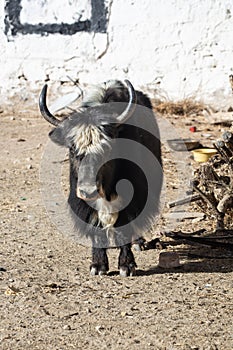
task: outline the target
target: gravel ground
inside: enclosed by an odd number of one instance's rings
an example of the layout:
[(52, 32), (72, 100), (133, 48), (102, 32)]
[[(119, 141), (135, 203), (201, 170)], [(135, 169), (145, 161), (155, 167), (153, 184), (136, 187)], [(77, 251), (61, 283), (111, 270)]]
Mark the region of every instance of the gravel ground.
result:
[[(0, 345), (1, 349), (63, 350), (78, 349), (130, 349), (187, 350), (191, 349), (214, 350), (233, 350), (233, 260), (231, 254), (207, 248), (170, 245), (167, 250), (180, 252), (181, 266), (175, 269), (162, 269), (158, 267), (159, 250), (135, 252), (138, 267), (137, 276), (126, 278), (118, 277), (117, 266), (117, 250), (109, 250), (110, 273), (103, 277), (93, 277), (89, 276), (90, 248), (80, 245), (66, 236), (50, 221), (41, 198), (39, 176), (40, 164), (50, 126), (33, 110), (29, 117), (27, 111), (23, 111), (20, 105), (15, 104), (13, 110), (6, 109), (0, 114), (1, 122), (0, 184), (1, 190), (0, 220), (1, 226), (0, 279)], [(168, 120), (181, 129), (186, 137), (192, 136), (189, 131), (189, 126), (195, 123), (197, 130), (194, 136), (208, 143), (212, 140), (202, 135), (208, 133), (215, 137), (221, 132), (221, 127), (207, 127), (207, 123), (201, 116), (194, 119), (167, 116)], [(164, 163), (167, 191), (172, 193), (177, 185), (168, 153), (164, 150)], [(213, 228), (213, 220), (196, 222), (188, 219), (182, 221), (181, 226), (184, 232), (195, 230), (202, 227)], [(162, 219), (158, 227), (162, 229), (166, 219)]]

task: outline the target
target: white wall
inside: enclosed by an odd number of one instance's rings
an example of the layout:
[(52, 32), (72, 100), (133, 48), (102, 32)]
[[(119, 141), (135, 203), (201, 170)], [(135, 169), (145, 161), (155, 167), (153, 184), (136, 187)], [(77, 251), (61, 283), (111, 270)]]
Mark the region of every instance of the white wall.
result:
[[(0, 102), (7, 102), (7, 97), (16, 94), (21, 94), (23, 99), (27, 101), (33, 98), (45, 80), (49, 79), (50, 87), (59, 88), (59, 93), (63, 92), (58, 81), (68, 81), (67, 75), (79, 80), (82, 85), (88, 84), (115, 78), (131, 80), (135, 87), (143, 87), (153, 96), (155, 89), (172, 99), (179, 99), (190, 96), (201, 98), (206, 101), (219, 106), (230, 105), (233, 100), (231, 89), (228, 80), (229, 74), (233, 74), (233, 2), (228, 0), (99, 0), (95, 3), (105, 2), (106, 12), (106, 30), (93, 30), (93, 24), (90, 32), (81, 31), (72, 35), (52, 34), (25, 34), (13, 26), (6, 32), (4, 21), (6, 14), (4, 6), (15, 0), (2, 0), (0, 10), (0, 65), (1, 69)], [(25, 28), (25, 32), (30, 31), (30, 24), (36, 26), (40, 23), (45, 24), (75, 23), (75, 21), (91, 19), (93, 0), (21, 0), (20, 22)], [(10, 31), (15, 28), (15, 35)]]

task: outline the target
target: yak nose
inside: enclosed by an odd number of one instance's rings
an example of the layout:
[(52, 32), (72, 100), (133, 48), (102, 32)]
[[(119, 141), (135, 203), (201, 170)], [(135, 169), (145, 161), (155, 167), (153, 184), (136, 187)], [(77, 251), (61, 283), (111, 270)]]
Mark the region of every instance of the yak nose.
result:
[(85, 189), (86, 190), (82, 189), (78, 189), (78, 197), (84, 200), (92, 200), (97, 199), (98, 195), (97, 189), (92, 190), (90, 191), (89, 189), (89, 191)]

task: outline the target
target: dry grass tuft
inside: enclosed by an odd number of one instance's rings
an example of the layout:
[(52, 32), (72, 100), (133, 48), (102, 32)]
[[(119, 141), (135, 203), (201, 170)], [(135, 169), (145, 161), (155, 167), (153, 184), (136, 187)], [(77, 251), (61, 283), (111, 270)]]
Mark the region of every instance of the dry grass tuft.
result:
[(153, 106), (156, 112), (160, 113), (161, 114), (169, 114), (187, 116), (199, 115), (203, 113), (204, 110), (208, 110), (207, 106), (204, 103), (198, 102), (190, 98), (187, 98), (182, 100), (174, 102), (172, 101), (166, 100), (164, 101), (160, 100), (154, 101)]

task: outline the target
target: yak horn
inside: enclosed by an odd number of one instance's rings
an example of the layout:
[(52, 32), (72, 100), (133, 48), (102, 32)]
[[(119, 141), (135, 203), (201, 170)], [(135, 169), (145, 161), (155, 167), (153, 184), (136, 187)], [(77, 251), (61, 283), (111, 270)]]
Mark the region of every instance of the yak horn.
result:
[(59, 125), (61, 121), (53, 116), (48, 109), (46, 102), (47, 88), (48, 88), (47, 84), (45, 84), (41, 92), (39, 99), (39, 105), (40, 111), (43, 117), (50, 123), (55, 126), (57, 126)]
[(127, 106), (125, 110), (117, 117), (117, 121), (121, 124), (125, 122), (127, 120), (127, 118), (128, 120), (135, 110), (137, 101), (137, 96), (133, 86), (132, 85), (129, 80), (125, 80), (126, 85), (127, 85), (129, 96), (129, 101)]

